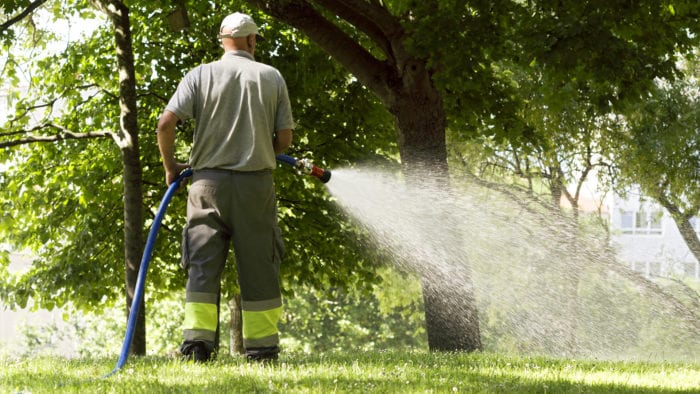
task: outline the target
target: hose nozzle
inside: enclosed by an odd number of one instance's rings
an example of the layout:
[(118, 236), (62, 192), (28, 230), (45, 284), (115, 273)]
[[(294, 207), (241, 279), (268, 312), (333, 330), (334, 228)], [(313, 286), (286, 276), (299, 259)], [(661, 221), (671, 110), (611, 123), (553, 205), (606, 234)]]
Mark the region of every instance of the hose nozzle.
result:
[(331, 176), (331, 172), (323, 169), (314, 165), (309, 159), (304, 158), (304, 159), (297, 160), (295, 167), (299, 172), (305, 174), (313, 176), (325, 183), (329, 181)]
[(320, 182), (326, 183), (330, 180), (331, 176), (331, 171), (323, 169), (314, 165), (310, 160), (305, 158), (299, 160), (287, 155), (281, 154), (277, 156), (277, 160), (284, 163), (288, 164), (294, 167), (299, 174), (311, 175), (317, 178), (322, 181)]

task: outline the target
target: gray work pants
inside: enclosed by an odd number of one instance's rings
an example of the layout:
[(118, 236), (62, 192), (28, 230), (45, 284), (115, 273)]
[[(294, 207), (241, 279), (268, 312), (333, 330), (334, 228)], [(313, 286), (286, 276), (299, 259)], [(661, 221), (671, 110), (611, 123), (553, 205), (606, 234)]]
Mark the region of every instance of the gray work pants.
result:
[[(204, 340), (210, 342), (214, 340), (218, 315), (215, 320), (211, 307), (217, 303), (221, 278), (231, 243), (234, 250), (244, 313), (244, 340), (259, 346), (272, 346), (277, 344), (276, 321), (268, 315), (277, 316), (281, 307), (281, 295), (279, 281), (279, 269), (284, 247), (277, 222), (275, 190), (271, 171), (249, 172), (236, 172), (221, 170), (200, 170), (194, 172), (188, 196), (187, 225), (183, 233), (183, 266), (188, 272), (186, 292), (185, 340)], [(245, 338), (247, 323), (250, 334), (253, 338)], [(246, 323), (246, 311), (250, 317)], [(266, 315), (267, 311), (275, 311)], [(258, 319), (259, 315), (266, 319)]]

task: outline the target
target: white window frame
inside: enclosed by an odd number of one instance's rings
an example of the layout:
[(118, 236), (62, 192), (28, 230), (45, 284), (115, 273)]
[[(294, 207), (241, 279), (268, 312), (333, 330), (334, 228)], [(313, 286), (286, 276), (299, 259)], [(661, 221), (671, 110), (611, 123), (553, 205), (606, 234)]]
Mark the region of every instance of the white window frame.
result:
[[(623, 234), (638, 235), (663, 235), (663, 211), (659, 209), (641, 208), (643, 209), (631, 210), (626, 210), (620, 209), (620, 229)], [(625, 226), (625, 222), (629, 222), (631, 218), (631, 226)]]

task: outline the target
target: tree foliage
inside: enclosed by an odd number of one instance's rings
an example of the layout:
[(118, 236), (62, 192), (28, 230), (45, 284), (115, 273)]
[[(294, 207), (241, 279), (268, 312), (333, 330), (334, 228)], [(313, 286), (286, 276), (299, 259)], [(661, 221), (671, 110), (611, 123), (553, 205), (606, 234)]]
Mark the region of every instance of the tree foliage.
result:
[(656, 86), (648, 93), (646, 101), (642, 105), (630, 109), (626, 117), (626, 128), (615, 138), (621, 175), (622, 187), (637, 185), (645, 195), (654, 199), (669, 212), (676, 223), (686, 243), (695, 257), (700, 261), (700, 241), (691, 221), (700, 211), (700, 92), (698, 88), (698, 61), (692, 58), (685, 62), (684, 70), (686, 74), (684, 78), (673, 80), (656, 80)]
[[(80, 134), (104, 130), (104, 137), (118, 133), (119, 126), (119, 106), (112, 31), (104, 21), (98, 29), (79, 41), (69, 43), (66, 50), (27, 64), (32, 81), (15, 105), (15, 113), (3, 127), (2, 142), (8, 144), (3, 157), (8, 169), (1, 174), (4, 216), (1, 228), (3, 241), (17, 248), (31, 248), (38, 256), (31, 270), (3, 287), (4, 299), (21, 306), (33, 298), (38, 306), (51, 307), (68, 303), (91, 309), (115, 302), (123, 289), (123, 214), (119, 149), (112, 140), (103, 138), (65, 139), (67, 132)], [(268, 40), (259, 46), (258, 59), (279, 68), (287, 80), (298, 125), (292, 155), (311, 158), (319, 165), (331, 168), (356, 160), (387, 161), (395, 149), (391, 119), (369, 92), (295, 31), (278, 24), (264, 15), (256, 14)], [(197, 3), (186, 7), (191, 25), (186, 31), (173, 32), (166, 17), (173, 9), (171, 2), (144, 2), (131, 5), (130, 14), (133, 29), (142, 163), (144, 178), (144, 208), (148, 227), (164, 191), (163, 176), (153, 131), (161, 111), (183, 74), (201, 62), (214, 60), (222, 54), (215, 38), (220, 20), (209, 16), (223, 13), (221, 4)], [(300, 178), (286, 167), (276, 171), (280, 220), (287, 242), (288, 255), (283, 266), (284, 288), (291, 294), (299, 282), (317, 286), (369, 286), (376, 278), (355, 233), (313, 178)], [(185, 276), (178, 264), (180, 231), (184, 221), (184, 199), (180, 193), (168, 209), (154, 254), (148, 285), (153, 298), (183, 288)], [(192, 130), (191, 123), (181, 127), (179, 154), (185, 159)], [(56, 143), (9, 144), (12, 140), (38, 138), (56, 138)], [(89, 10), (83, 2), (55, 2), (78, 12)], [(247, 10), (238, 3), (227, 6)]]

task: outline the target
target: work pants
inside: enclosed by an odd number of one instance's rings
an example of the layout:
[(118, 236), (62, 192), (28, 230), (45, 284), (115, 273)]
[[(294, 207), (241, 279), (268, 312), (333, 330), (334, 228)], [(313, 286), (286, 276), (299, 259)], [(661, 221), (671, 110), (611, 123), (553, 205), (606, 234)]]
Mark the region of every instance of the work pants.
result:
[(282, 308), (279, 280), (279, 269), (284, 247), (277, 221), (275, 192), (271, 171), (249, 172), (236, 172), (221, 170), (200, 170), (194, 172), (188, 195), (187, 225), (183, 233), (183, 266), (188, 272), (186, 291), (184, 341), (203, 341), (211, 345), (215, 342), (218, 323), (218, 303), (221, 278), (231, 243), (234, 250), (241, 296), (243, 332), (243, 342), (246, 349), (275, 346), (279, 344), (278, 323)]

